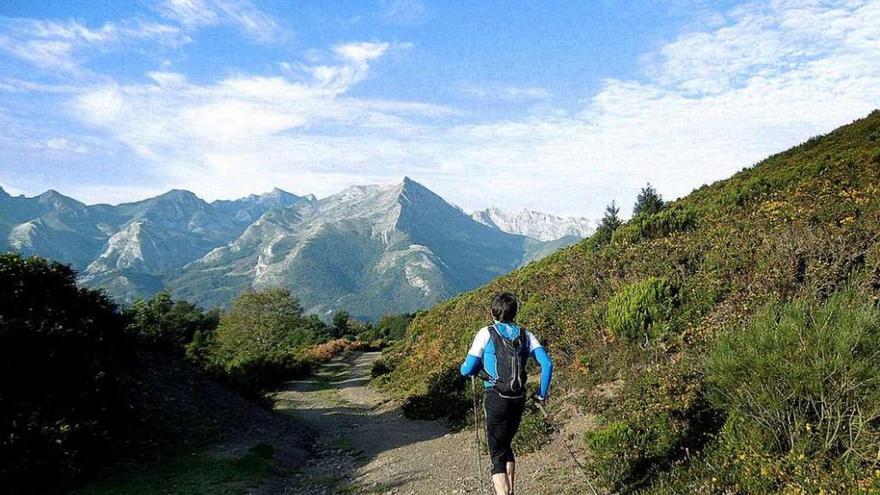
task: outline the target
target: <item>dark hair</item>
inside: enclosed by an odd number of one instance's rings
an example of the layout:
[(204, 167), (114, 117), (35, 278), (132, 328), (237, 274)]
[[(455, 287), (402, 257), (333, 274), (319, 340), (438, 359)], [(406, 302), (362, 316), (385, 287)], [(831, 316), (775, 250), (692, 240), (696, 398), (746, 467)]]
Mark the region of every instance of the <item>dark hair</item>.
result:
[(511, 293), (507, 292), (503, 292), (496, 295), (491, 302), (491, 311), (494, 319), (501, 322), (513, 322), (517, 316), (518, 306), (517, 298)]

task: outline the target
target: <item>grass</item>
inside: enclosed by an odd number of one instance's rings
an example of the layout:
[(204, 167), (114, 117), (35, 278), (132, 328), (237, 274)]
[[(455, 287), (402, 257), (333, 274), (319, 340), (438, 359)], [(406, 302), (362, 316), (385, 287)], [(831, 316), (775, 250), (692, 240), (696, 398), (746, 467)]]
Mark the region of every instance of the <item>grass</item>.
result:
[(108, 480), (93, 483), (83, 488), (73, 491), (73, 495), (106, 495), (117, 494), (138, 495), (173, 494), (186, 495), (230, 495), (247, 493), (249, 489), (257, 486), (271, 474), (275, 464), (271, 445), (258, 444), (243, 456), (235, 458), (218, 457), (205, 452), (184, 453), (173, 455), (155, 463), (132, 468)]

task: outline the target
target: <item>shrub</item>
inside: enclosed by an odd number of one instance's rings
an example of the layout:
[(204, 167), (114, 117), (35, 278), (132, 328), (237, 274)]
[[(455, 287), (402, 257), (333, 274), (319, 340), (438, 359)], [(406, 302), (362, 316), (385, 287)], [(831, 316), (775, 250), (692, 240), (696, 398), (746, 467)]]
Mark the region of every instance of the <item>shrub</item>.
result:
[(726, 431), (737, 436), (737, 443), (742, 451), (802, 454), (806, 456), (827, 459), (848, 457), (876, 463), (880, 442), (880, 426), (876, 421), (880, 408), (880, 310), (870, 304), (859, 302), (854, 291), (847, 288), (824, 303), (811, 300), (769, 304), (749, 326), (720, 338), (707, 358), (706, 372), (712, 404), (728, 413)]
[(312, 346), (305, 351), (305, 357), (311, 362), (317, 364), (327, 362), (335, 357), (352, 351), (359, 350), (365, 346), (364, 342), (351, 341), (344, 338), (340, 338)]
[(409, 419), (436, 419), (447, 417), (454, 422), (462, 420), (470, 407), (470, 401), (465, 393), (466, 380), (459, 372), (457, 368), (447, 368), (441, 371), (436, 371), (429, 376), (426, 394), (409, 396), (402, 405), (403, 412)]
[(131, 349), (124, 340), (123, 321), (108, 298), (99, 292), (77, 288), (74, 273), (69, 267), (37, 258), (23, 258), (17, 255), (0, 255), (0, 432), (0, 485), (5, 493), (40, 493), (77, 478), (93, 464), (96, 458), (106, 455), (122, 425), (124, 409), (117, 396), (117, 377)]
[(544, 420), (543, 416), (539, 411), (533, 410), (527, 410), (524, 414), (518, 430), (513, 442), (513, 447), (517, 454), (522, 454), (532, 452), (537, 450), (549, 441), (553, 431), (549, 424)]
[(625, 286), (609, 300), (606, 312), (606, 323), (616, 336), (635, 341), (655, 336), (654, 325), (668, 319), (673, 305), (675, 292), (671, 284), (664, 278), (651, 277), (645, 280)]
[(616, 243), (627, 242), (638, 242), (642, 240), (652, 239), (666, 236), (676, 232), (685, 232), (693, 230), (697, 225), (697, 215), (694, 209), (680, 206), (673, 206), (649, 215), (639, 215), (613, 233), (612, 242)]
[(371, 378), (375, 379), (381, 376), (387, 375), (393, 371), (393, 368), (387, 363), (385, 359), (381, 358), (375, 361), (371, 369)]
[(594, 471), (611, 487), (623, 486), (634, 478), (639, 466), (645, 464), (644, 453), (639, 446), (640, 442), (639, 435), (628, 423), (621, 421), (613, 421), (598, 429), (586, 432), (584, 440), (591, 452)]

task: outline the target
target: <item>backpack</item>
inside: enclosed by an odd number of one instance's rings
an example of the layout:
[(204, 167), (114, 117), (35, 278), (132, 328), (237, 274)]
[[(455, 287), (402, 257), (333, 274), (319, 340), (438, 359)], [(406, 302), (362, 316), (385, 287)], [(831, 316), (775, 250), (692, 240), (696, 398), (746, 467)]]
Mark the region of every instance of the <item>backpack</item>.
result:
[(530, 356), (527, 332), (521, 328), (519, 334), (514, 340), (510, 340), (500, 335), (494, 325), (490, 325), (489, 330), (491, 339), (494, 345), (495, 353), (497, 378), (487, 377), (500, 396), (507, 398), (520, 398), (525, 396), (527, 375), (526, 365)]

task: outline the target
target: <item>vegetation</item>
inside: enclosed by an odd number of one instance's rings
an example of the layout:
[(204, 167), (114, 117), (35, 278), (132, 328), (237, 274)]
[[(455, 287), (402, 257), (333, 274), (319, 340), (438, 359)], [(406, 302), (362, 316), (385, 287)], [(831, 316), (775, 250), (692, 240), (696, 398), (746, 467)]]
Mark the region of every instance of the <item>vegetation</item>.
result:
[(851, 289), (835, 294), (825, 303), (802, 299), (783, 304), (770, 304), (757, 315), (749, 326), (723, 336), (714, 346), (706, 362), (706, 373), (710, 400), (727, 418), (720, 440), (725, 449), (736, 454), (736, 469), (750, 471), (748, 478), (754, 489), (791, 484), (805, 488), (814, 484), (809, 473), (799, 470), (799, 462), (765, 462), (767, 454), (783, 459), (810, 460), (818, 465), (834, 465), (841, 471), (857, 471), (862, 466), (877, 467), (880, 448), (880, 348), (880, 312), (874, 304), (860, 300), (857, 291)]
[(660, 212), (665, 205), (661, 195), (648, 183), (639, 193), (633, 208), (633, 217), (637, 217), (642, 215), (647, 216), (653, 215)]
[[(154, 435), (165, 431), (178, 433), (206, 419), (197, 417), (162, 417), (164, 395), (160, 384), (144, 385), (144, 380), (189, 379), (197, 372), (183, 357), (253, 398), (262, 400), (273, 386), (339, 354), (364, 347), (363, 343), (349, 339), (353, 334), (391, 340), (401, 336), (412, 315), (386, 316), (377, 326), (348, 320), (349, 338), (329, 340), (332, 330), (317, 317), (304, 315), (295, 298), (282, 289), (241, 295), (227, 312), (205, 311), (185, 301), (175, 301), (164, 291), (120, 310), (101, 292), (76, 287), (74, 272), (67, 266), (41, 259), (0, 254), (0, 430), (0, 481), (5, 493), (30, 493), (51, 491), (74, 485), (93, 475), (96, 468), (127, 452), (138, 451), (141, 458), (149, 458), (164, 445)], [(180, 493), (189, 493), (197, 486), (209, 493), (229, 493), (242, 489), (249, 481), (266, 475), (274, 462), (262, 452), (253, 452), (240, 459), (217, 459), (204, 455), (169, 458), (144, 472), (136, 471), (85, 493), (156, 493), (169, 478)], [(145, 376), (139, 363), (160, 363), (177, 371), (159, 376)], [(197, 427), (189, 441), (214, 430)], [(197, 406), (176, 409), (197, 416)], [(153, 397), (159, 404), (142, 405), (143, 397)], [(198, 468), (204, 473), (196, 475), (184, 471)], [(161, 425), (162, 420), (181, 425)]]
[[(594, 474), (603, 474), (605, 488), (650, 493), (839, 493), (877, 490), (875, 432), (878, 414), (873, 405), (876, 371), (865, 357), (875, 356), (871, 306), (880, 298), (880, 141), (880, 112), (772, 157), (721, 182), (705, 186), (655, 212), (643, 212), (614, 230), (615, 209), (608, 212), (606, 226), (592, 238), (504, 276), (476, 291), (453, 298), (416, 317), (402, 342), (385, 352), (391, 369), (379, 382), (402, 398), (425, 394), (432, 371), (457, 365), (477, 328), (485, 324), (485, 310), (494, 292), (513, 290), (522, 300), (520, 322), (544, 339), (558, 367), (555, 396), (573, 397), (580, 409), (601, 417), (600, 426), (585, 437)], [(774, 391), (773, 397), (760, 396), (761, 389)], [(764, 414), (784, 417), (770, 422)]]
[(206, 313), (194, 305), (186, 301), (174, 301), (168, 292), (162, 291), (148, 299), (136, 299), (131, 306), (124, 309), (123, 314), (128, 322), (127, 331), (133, 335), (144, 345), (163, 348), (180, 349), (191, 342), (199, 334), (200, 339), (214, 331), (219, 323), (220, 314), (219, 310), (213, 310)]
[(675, 295), (674, 289), (665, 278), (651, 277), (645, 280), (625, 286), (610, 298), (606, 312), (606, 324), (616, 336), (634, 341), (644, 340), (646, 342), (658, 333), (657, 326), (667, 320), (672, 310)]
[(125, 410), (117, 395), (118, 372), (130, 352), (123, 339), (123, 320), (103, 293), (77, 288), (72, 270), (66, 266), (36, 258), (25, 258), (11, 254), (0, 255), (0, 402), (0, 485), (9, 493), (36, 493), (81, 478), (89, 467), (106, 455), (106, 450), (118, 436), (125, 423)]
[(612, 239), (612, 235), (623, 223), (619, 216), (619, 208), (613, 200), (612, 203), (606, 207), (605, 212), (594, 234), (590, 239), (594, 245), (598, 246), (607, 245)]

